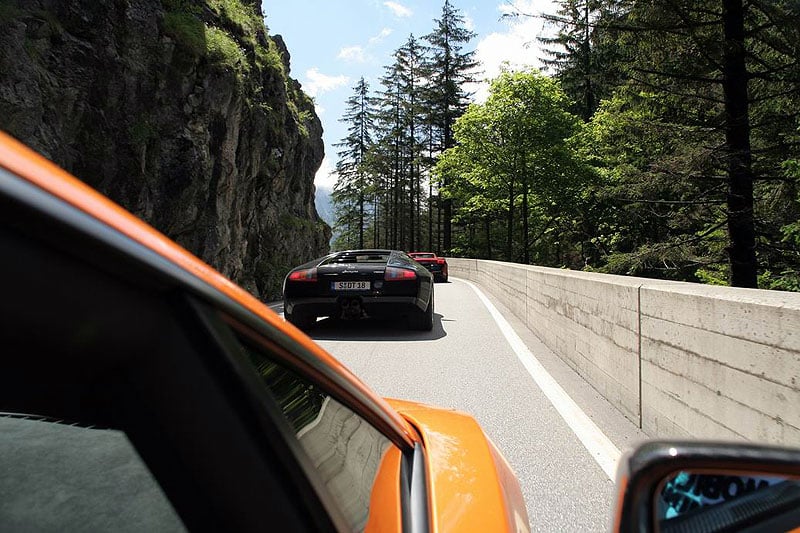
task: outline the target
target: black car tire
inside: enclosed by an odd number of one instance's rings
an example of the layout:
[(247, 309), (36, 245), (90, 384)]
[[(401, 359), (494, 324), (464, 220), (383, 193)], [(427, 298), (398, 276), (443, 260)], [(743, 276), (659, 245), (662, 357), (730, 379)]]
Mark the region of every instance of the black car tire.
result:
[(303, 330), (311, 328), (316, 322), (316, 317), (314, 316), (296, 312), (292, 313), (288, 313), (284, 311), (284, 315), (286, 320), (298, 328)]
[(413, 329), (423, 331), (429, 331), (433, 330), (434, 298), (432, 293), (425, 311), (421, 311), (409, 317), (410, 327)]

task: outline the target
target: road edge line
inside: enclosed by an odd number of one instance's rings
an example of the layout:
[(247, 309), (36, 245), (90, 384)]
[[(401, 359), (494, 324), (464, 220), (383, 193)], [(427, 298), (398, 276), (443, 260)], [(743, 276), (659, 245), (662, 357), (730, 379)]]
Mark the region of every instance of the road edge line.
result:
[(550, 402), (610, 480), (615, 481), (617, 465), (622, 453), (605, 434), (574, 401), (549, 373), (528, 348), (513, 328), (486, 296), (476, 285), (466, 279), (452, 277), (450, 278), (467, 284), (474, 290), (493, 318), (520, 361)]

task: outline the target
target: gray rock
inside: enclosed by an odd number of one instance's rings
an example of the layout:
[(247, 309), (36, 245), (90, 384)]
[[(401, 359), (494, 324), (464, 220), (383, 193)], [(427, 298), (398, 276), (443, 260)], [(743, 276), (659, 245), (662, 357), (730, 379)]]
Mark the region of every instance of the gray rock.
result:
[(280, 36), (267, 36), (258, 1), (242, 0), (259, 23), (247, 28), (199, 1), (199, 7), (165, 7), (184, 3), (146, 0), (4, 0), (0, 8), (0, 127), (125, 207), (264, 300), (278, 296), (281, 280), (290, 267), (327, 252), (331, 229), (319, 218), (314, 205), (314, 176), (323, 158), (322, 127), (310, 98), (302, 92), (299, 83), (288, 77), (289, 53)]

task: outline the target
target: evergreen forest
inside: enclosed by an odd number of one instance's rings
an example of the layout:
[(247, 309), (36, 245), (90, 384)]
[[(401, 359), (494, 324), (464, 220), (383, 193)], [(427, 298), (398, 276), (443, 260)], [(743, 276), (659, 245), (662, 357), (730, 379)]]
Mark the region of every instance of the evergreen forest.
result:
[(654, 278), (780, 290), (800, 291), (800, 2), (792, 0), (559, 0), (555, 13), (541, 14), (515, 9), (509, 17), (543, 17), (553, 30), (548, 37), (530, 37), (544, 49), (544, 70), (506, 71), (491, 81), (488, 99), (475, 103), (470, 92), (482, 75), (469, 44), (474, 36), (451, 0), (446, 0), (428, 35), (410, 36), (394, 55), (375, 88), (362, 78), (354, 87), (343, 118), (348, 134), (338, 144), (337, 182), (332, 197), (336, 214), (334, 249), (369, 247), (432, 251), (442, 254)]

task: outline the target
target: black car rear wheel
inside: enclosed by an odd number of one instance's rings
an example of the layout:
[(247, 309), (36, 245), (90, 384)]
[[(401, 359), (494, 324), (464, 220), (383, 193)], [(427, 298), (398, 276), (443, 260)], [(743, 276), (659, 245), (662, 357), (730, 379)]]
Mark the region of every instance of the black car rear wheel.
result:
[(433, 328), (433, 322), (434, 300), (432, 293), (429, 302), (425, 310), (417, 313), (409, 317), (410, 327), (413, 329), (423, 331), (431, 331)]
[(284, 311), (284, 315), (287, 321), (295, 326), (300, 329), (309, 329), (315, 324), (316, 320), (316, 316), (314, 316), (299, 312), (287, 313), (289, 312)]

